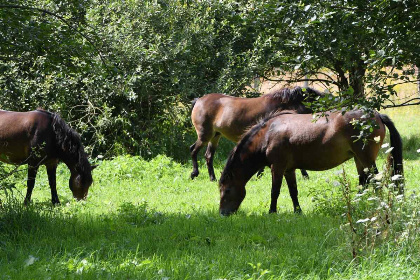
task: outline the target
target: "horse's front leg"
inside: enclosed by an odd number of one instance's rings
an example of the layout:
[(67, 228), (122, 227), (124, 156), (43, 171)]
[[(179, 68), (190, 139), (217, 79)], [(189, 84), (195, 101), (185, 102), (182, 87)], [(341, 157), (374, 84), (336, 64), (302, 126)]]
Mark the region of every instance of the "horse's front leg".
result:
[(35, 184), (35, 181), (38, 169), (38, 166), (36, 166), (28, 165), (28, 169), (27, 186), (27, 192), (25, 197), (24, 204), (27, 205), (30, 203), (31, 199), (32, 192)]
[(286, 181), (288, 186), (290, 196), (292, 200), (294, 208), (294, 212), (296, 213), (300, 213), (302, 212), (301, 208), (299, 204), (298, 197), (298, 192), (297, 187), (295, 170), (290, 170), (292, 171), (287, 171), (285, 174)]
[(51, 198), (52, 204), (54, 204), (55, 205), (60, 203), (57, 192), (56, 187), (56, 175), (57, 163), (56, 163), (45, 166), (47, 167), (47, 171), (49, 183), (51, 191)]
[(279, 196), (282, 183), (282, 180), (284, 172), (284, 168), (275, 166), (273, 163), (271, 167), (272, 177), (272, 181), (271, 198), (271, 202), (270, 206), (269, 213), (276, 213), (277, 211), (277, 201)]

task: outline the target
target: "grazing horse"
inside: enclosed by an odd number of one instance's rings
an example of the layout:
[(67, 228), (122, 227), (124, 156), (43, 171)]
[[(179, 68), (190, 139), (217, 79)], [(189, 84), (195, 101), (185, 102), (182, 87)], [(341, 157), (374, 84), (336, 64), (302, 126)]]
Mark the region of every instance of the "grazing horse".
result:
[[(214, 93), (206, 95), (193, 101), (193, 106), (191, 118), (197, 134), (197, 141), (190, 148), (193, 166), (191, 177), (193, 180), (199, 173), (197, 159), (197, 155), (199, 151), (203, 146), (207, 145), (207, 149), (205, 155), (210, 180), (215, 181), (216, 179), (213, 166), (213, 159), (220, 137), (222, 136), (236, 143), (240, 140), (245, 131), (259, 120), (276, 111), (291, 110), (297, 113), (312, 113), (310, 109), (304, 106), (303, 102), (310, 102), (323, 94), (311, 88), (306, 88), (296, 87), (292, 89), (285, 88), (271, 92), (256, 98), (240, 98)], [(302, 175), (308, 177), (306, 171), (302, 170)]]
[(249, 179), (263, 166), (271, 166), (272, 178), (271, 202), (269, 212), (277, 212), (277, 201), (280, 191), (283, 176), (285, 176), (295, 212), (301, 212), (296, 181), (295, 169), (300, 168), (314, 171), (331, 169), (350, 159), (354, 158), (359, 176), (359, 183), (364, 186), (370, 177), (365, 168), (377, 172), (375, 161), (385, 136), (385, 125), (389, 129), (392, 148), (392, 158), (388, 158), (394, 174), (402, 174), (403, 170), (402, 161), (402, 143), (401, 138), (393, 123), (388, 116), (375, 112), (373, 117), (377, 126), (367, 138), (367, 142), (355, 141), (355, 137), (361, 132), (352, 125), (353, 120), (360, 120), (366, 118), (361, 110), (357, 111), (349, 111), (343, 115), (339, 112), (331, 113), (327, 117), (323, 117), (314, 122), (311, 114), (289, 114), (284, 112), (267, 118), (249, 130), (233, 150), (229, 157), (219, 182), (220, 192), (220, 214), (229, 215), (238, 209), (246, 194), (245, 186)]
[(91, 166), (89, 162), (79, 135), (73, 129), (69, 127), (59, 115), (42, 110), (26, 112), (13, 112), (0, 110), (0, 160), (6, 163), (18, 165), (28, 164), (27, 192), (24, 202), (26, 205), (30, 202), (37, 172), (40, 165), (46, 165), (51, 193), (52, 203), (58, 205), (59, 201), (56, 188), (56, 169), (59, 161), (63, 161), (68, 167), (71, 173), (69, 185), (74, 197), (78, 200), (86, 198), (89, 188), (93, 181), (91, 171), (97, 166)]

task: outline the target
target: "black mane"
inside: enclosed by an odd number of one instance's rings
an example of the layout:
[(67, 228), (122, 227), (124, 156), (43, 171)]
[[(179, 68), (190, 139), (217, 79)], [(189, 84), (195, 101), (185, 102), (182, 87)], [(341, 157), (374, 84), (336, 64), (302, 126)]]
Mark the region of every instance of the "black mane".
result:
[(75, 167), (77, 171), (83, 174), (88, 176), (90, 173), (90, 164), (88, 160), (79, 134), (73, 129), (61, 118), (59, 114), (51, 112), (41, 109), (37, 109), (37, 111), (42, 112), (46, 114), (50, 117), (53, 131), (55, 135), (56, 141), (56, 146), (61, 156), (65, 158), (70, 159), (76, 163)]
[(304, 101), (308, 101), (309, 102), (313, 101), (316, 97), (325, 95), (319, 91), (309, 87), (305, 88), (303, 88), (299, 86), (296, 87), (292, 88), (286, 88), (276, 89), (266, 94), (268, 96), (271, 98), (278, 99), (283, 103), (300, 103)]

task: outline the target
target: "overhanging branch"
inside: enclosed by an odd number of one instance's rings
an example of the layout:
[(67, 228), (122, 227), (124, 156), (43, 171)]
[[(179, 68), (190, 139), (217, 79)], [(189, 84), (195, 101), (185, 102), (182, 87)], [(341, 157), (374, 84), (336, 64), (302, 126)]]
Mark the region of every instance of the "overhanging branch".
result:
[(265, 79), (269, 81), (279, 82), (283, 82), (292, 83), (308, 81), (311, 82), (323, 82), (329, 84), (333, 84), (339, 86), (339, 84), (335, 81), (330, 80), (326, 79), (314, 78), (305, 78), (287, 79), (275, 79), (264, 76), (261, 76)]
[[(396, 104), (388, 105), (381, 107), (384, 109), (391, 108), (402, 107), (407, 106), (420, 105), (420, 97), (416, 97), (418, 98), (413, 98), (404, 102), (400, 104)], [(412, 103), (413, 101), (418, 101), (413, 103)]]

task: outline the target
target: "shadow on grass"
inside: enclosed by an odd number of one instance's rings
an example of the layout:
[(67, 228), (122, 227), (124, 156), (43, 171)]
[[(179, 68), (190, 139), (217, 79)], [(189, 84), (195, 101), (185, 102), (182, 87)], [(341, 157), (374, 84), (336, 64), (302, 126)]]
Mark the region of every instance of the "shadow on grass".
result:
[(345, 244), (346, 237), (339, 229), (339, 223), (336, 219), (314, 214), (299, 215), (288, 213), (256, 215), (241, 212), (230, 217), (220, 217), (217, 212), (175, 213), (161, 213), (149, 208), (147, 204), (123, 204), (117, 209), (106, 214), (92, 215), (88, 205), (73, 204), (54, 208), (45, 204), (38, 204), (25, 208), (18, 202), (13, 202), (7, 205), (3, 203), (0, 215), (0, 263), (3, 271), (9, 271), (11, 278), (21, 276), (17, 270), (31, 254), (37, 258), (37, 264), (28, 268), (32, 277), (62, 275), (72, 275), (84, 268), (88, 276), (111, 276), (124, 278), (130, 276), (154, 277), (161, 271), (166, 271), (169, 277), (182, 278), (203, 275), (207, 278), (224, 277), (250, 274), (255, 273), (255, 266), (249, 265), (259, 263), (274, 273), (298, 276), (313, 273), (325, 276), (330, 266), (347, 266), (350, 256), (350, 252)]

